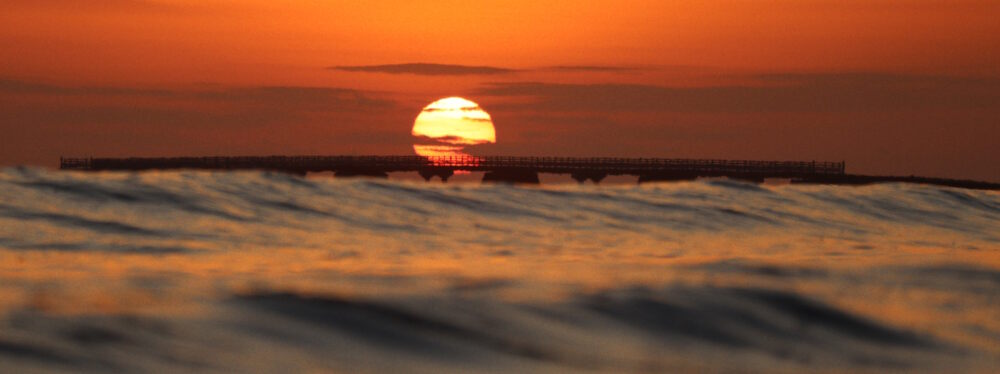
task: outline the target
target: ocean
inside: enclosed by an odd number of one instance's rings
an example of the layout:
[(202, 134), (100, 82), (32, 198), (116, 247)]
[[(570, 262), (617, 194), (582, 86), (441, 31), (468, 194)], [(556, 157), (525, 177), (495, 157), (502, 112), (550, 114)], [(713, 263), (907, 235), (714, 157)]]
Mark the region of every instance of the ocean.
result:
[(1000, 193), (907, 184), (885, 184), (860, 187), (747, 184), (723, 180), (657, 184), (517, 186), (293, 176), (266, 172), (193, 172), (87, 173), (13, 167), (0, 171), (0, 372), (498, 372), (995, 372), (1000, 370)]

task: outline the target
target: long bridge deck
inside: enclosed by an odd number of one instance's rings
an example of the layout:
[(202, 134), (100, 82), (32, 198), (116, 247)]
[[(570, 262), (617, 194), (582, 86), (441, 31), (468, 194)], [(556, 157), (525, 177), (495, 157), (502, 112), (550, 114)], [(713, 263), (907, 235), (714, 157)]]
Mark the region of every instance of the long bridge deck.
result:
[(382, 176), (386, 173), (416, 171), (428, 179), (434, 175), (446, 179), (456, 171), (483, 171), (500, 180), (540, 173), (571, 174), (578, 179), (591, 179), (597, 181), (608, 175), (635, 175), (648, 180), (692, 179), (697, 177), (726, 176), (751, 180), (776, 177), (788, 178), (843, 175), (844, 162), (812, 162), (688, 159), (642, 158), (518, 157), (494, 156), (479, 157), (366, 156), (263, 156), (259, 157), (187, 157), (165, 158), (61, 158), (60, 169), (95, 170), (151, 170), (184, 169), (238, 170), (249, 169), (273, 170), (299, 174), (328, 171), (343, 176)]
[(435, 176), (445, 181), (457, 171), (474, 171), (485, 172), (483, 181), (523, 183), (538, 183), (538, 173), (570, 174), (572, 178), (582, 183), (588, 179), (598, 183), (608, 175), (637, 175), (640, 182), (690, 180), (702, 177), (724, 177), (754, 182), (763, 182), (765, 178), (783, 178), (795, 183), (848, 184), (866, 184), (884, 182), (909, 182), (984, 189), (1000, 189), (1000, 184), (935, 178), (853, 175), (845, 174), (845, 162), (724, 160), (716, 159), (543, 157), (472, 156), (458, 157), (388, 156), (241, 156), (233, 157), (113, 158), (60, 158), (60, 168), (67, 170), (114, 171), (168, 170), (173, 169), (240, 170), (270, 170), (302, 175), (312, 172), (332, 172), (337, 176), (362, 176), (385, 177), (392, 172), (417, 172), (428, 181)]

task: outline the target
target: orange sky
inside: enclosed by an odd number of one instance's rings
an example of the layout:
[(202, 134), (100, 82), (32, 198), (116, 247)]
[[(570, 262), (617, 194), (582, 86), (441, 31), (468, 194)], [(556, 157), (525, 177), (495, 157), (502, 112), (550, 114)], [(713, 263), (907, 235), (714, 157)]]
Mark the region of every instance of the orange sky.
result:
[(284, 1), (12, 0), (0, 7), (0, 164), (55, 165), (60, 154), (105, 156), (201, 154), (411, 153), (410, 125), (423, 106), (438, 98), (457, 95), (476, 101), (492, 115), (498, 131), (495, 153), (532, 154), (847, 160), (849, 172), (934, 175), (1000, 181), (996, 141), (1000, 134), (1000, 2), (924, 0), (568, 1)]

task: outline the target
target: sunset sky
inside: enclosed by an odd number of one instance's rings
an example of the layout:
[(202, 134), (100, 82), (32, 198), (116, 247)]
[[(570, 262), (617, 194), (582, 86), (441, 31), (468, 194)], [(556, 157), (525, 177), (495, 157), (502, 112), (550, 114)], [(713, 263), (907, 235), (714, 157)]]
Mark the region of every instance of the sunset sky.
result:
[(496, 143), (475, 146), (481, 154), (713, 158), (846, 161), (849, 173), (938, 176), (1000, 181), (1000, 1), (936, 0), (533, 1), (382, 1), (6, 0), (0, 9), (0, 165), (58, 166), (59, 156), (130, 156), (320, 154), (413, 154), (413, 121), (425, 106), (440, 98), (460, 96), (474, 101), (489, 114), (496, 128)]

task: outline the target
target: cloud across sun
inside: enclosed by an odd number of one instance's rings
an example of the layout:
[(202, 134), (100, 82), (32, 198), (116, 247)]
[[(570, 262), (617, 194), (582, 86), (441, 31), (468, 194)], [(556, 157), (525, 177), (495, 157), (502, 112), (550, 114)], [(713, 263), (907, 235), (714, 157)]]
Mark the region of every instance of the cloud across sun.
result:
[(476, 103), (460, 97), (448, 97), (436, 101), (426, 106), (416, 118), (411, 134), (417, 139), (413, 149), (418, 155), (430, 157), (453, 156), (467, 156), (463, 151), (466, 146), (496, 143), (496, 131), (490, 115)]

